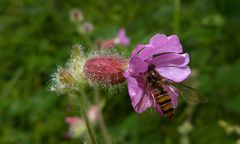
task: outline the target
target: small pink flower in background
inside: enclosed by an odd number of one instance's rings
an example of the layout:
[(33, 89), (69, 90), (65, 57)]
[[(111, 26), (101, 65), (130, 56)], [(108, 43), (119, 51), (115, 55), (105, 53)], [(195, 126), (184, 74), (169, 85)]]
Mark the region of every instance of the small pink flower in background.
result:
[(75, 138), (80, 137), (86, 132), (86, 127), (83, 119), (79, 117), (67, 117), (66, 116), (65, 121), (69, 126), (69, 129), (67, 133), (67, 136), (71, 138)]
[(109, 39), (107, 40), (101, 41), (100, 40), (98, 44), (101, 49), (112, 49), (115, 45), (115, 43), (113, 39)]
[(91, 123), (92, 122), (96, 122), (97, 118), (98, 120), (99, 115), (99, 111), (97, 106), (92, 106), (88, 112), (88, 117)]
[(127, 37), (125, 29), (121, 28), (118, 32), (117, 36), (114, 38), (101, 41), (100, 40), (98, 44), (101, 49), (111, 49), (116, 45), (128, 46), (130, 42), (129, 38)]
[[(82, 136), (86, 131), (86, 126), (84, 122), (83, 118), (79, 117), (67, 117), (66, 116), (65, 121), (69, 126), (69, 129), (67, 135), (68, 136), (72, 138), (77, 138)], [(92, 122), (93, 126), (96, 122), (99, 116), (98, 107), (94, 105), (95, 106), (91, 106), (87, 114), (88, 117), (91, 124)]]
[[(181, 82), (187, 78), (188, 78), (191, 73), (191, 69), (187, 66), (189, 62), (189, 57), (188, 53), (182, 54), (183, 50), (178, 38), (176, 35), (168, 36), (161, 34), (156, 34), (150, 39), (149, 43), (144, 45), (140, 44), (134, 49), (131, 55), (129, 62), (129, 67), (127, 71), (125, 71), (124, 75), (127, 80), (128, 86), (128, 91), (134, 108), (136, 112), (140, 113), (151, 107), (155, 108), (162, 116), (163, 113), (159, 106), (151, 95), (150, 91), (147, 91), (143, 99), (140, 107), (136, 108), (137, 104), (138, 104), (145, 89), (146, 83), (143, 74), (148, 71), (149, 65), (154, 65), (155, 69), (166, 81)], [(163, 88), (167, 91), (171, 98), (174, 108), (176, 108), (178, 103), (178, 98), (179, 92), (172, 87), (167, 85), (163, 85)]]
[(114, 40), (115, 44), (123, 45), (124, 46), (128, 46), (130, 42), (129, 38), (127, 37), (125, 29), (121, 28), (119, 31), (117, 36)]
[(77, 9), (78, 8), (75, 8), (71, 9), (69, 16), (70, 14), (70, 21), (73, 22), (79, 22), (83, 21), (84, 17), (84, 16), (81, 10)]
[(78, 30), (78, 32), (84, 34), (91, 33), (93, 31), (94, 27), (92, 23), (90, 22), (84, 22), (83, 24), (79, 25)]
[(65, 122), (69, 124), (80, 123), (82, 122), (82, 119), (78, 117), (66, 117), (65, 120)]

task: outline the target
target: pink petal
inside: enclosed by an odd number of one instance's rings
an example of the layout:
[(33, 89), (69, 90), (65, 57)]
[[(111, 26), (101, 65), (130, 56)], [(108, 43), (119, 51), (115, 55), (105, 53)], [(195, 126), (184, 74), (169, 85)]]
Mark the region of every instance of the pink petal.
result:
[(132, 52), (131, 56), (135, 56), (139, 54), (145, 47), (146, 46), (142, 44), (138, 44), (134, 50)]
[(189, 63), (190, 59), (188, 54), (187, 53), (183, 54), (172, 53), (170, 54), (163, 54), (149, 60), (147, 61), (152, 64), (153, 64), (157, 67), (171, 66), (180, 67), (185, 66)]
[(78, 117), (66, 117), (65, 120), (65, 122), (69, 124), (73, 124), (79, 122), (83, 121), (82, 120), (82, 118)]
[(164, 34), (156, 34), (149, 40), (149, 44), (152, 45), (160, 45), (164, 42), (166, 42), (167, 36)]
[(92, 122), (96, 122), (96, 121), (99, 117), (99, 110), (97, 109), (99, 109), (97, 105), (93, 105), (93, 107), (92, 105), (88, 111), (88, 117), (91, 123)]
[(134, 72), (143, 73), (141, 72), (146, 72), (148, 68), (148, 64), (146, 63), (141, 59), (137, 56), (133, 56), (130, 58), (129, 65), (129, 69), (130, 69)]
[(144, 97), (140, 106), (138, 108), (137, 106), (141, 99), (145, 90), (146, 84), (144, 80), (140, 78), (134, 78), (131, 76), (130, 75), (128, 71), (124, 73), (125, 78), (126, 77), (128, 85), (128, 92), (130, 96), (132, 103), (132, 105), (136, 112), (140, 113), (144, 111), (148, 108), (153, 106), (153, 101), (152, 97), (148, 94), (149, 92), (147, 91)]
[(191, 72), (190, 68), (188, 66), (184, 66), (182, 67), (159, 67), (155, 68), (158, 73), (162, 76), (166, 78), (175, 82), (181, 82), (183, 81), (190, 76)]
[(163, 85), (163, 88), (167, 91), (170, 96), (171, 100), (173, 104), (173, 107), (176, 108), (178, 104), (178, 100), (179, 92), (176, 88), (171, 86)]
[(119, 30), (117, 38), (119, 43), (119, 44), (127, 46), (129, 45), (129, 39), (126, 34), (125, 29), (123, 29), (123, 28)]
[(166, 35), (160, 34), (156, 34), (150, 39), (149, 44), (145, 45), (146, 48), (139, 54), (142, 59), (145, 59), (152, 56), (152, 55), (162, 53), (171, 52), (178, 53), (182, 53), (183, 49), (182, 50), (182, 46), (177, 36), (175, 35), (174, 35), (167, 37)]
[(156, 103), (155, 106), (156, 111), (162, 116), (164, 115), (163, 111), (161, 110), (160, 105)]

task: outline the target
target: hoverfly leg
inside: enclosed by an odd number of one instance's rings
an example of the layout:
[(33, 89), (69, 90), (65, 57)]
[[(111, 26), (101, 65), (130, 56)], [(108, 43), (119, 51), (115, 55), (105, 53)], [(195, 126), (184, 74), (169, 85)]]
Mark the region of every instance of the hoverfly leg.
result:
[(144, 87), (146, 87), (143, 92), (141, 98), (135, 107), (138, 111), (139, 110), (142, 104), (142, 103), (147, 91), (148, 91), (148, 85), (146, 83), (146, 86)]
[(154, 97), (153, 93), (150, 94), (153, 100), (153, 105), (155, 108), (157, 103), (155, 98)]

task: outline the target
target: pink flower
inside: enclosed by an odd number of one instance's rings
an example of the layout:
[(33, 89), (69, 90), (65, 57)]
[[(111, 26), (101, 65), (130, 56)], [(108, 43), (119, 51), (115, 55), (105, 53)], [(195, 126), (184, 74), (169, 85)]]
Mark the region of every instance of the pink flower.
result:
[(125, 29), (121, 28), (119, 31), (117, 36), (114, 40), (115, 44), (123, 45), (124, 46), (128, 46), (129, 44), (129, 39), (126, 34)]
[(70, 124), (79, 123), (77, 122), (82, 122), (82, 119), (78, 117), (66, 117), (65, 120), (66, 123)]
[(67, 133), (67, 136), (71, 138), (76, 138), (82, 136), (86, 131), (86, 127), (83, 119), (79, 117), (67, 117), (66, 116), (65, 121), (69, 126), (69, 129)]
[[(67, 117), (66, 116), (65, 121), (69, 126), (69, 129), (67, 135), (70, 137), (74, 138), (81, 137), (86, 131), (86, 126), (84, 122), (84, 119), (80, 117)], [(87, 113), (87, 115), (89, 119), (90, 123), (95, 124), (98, 118), (99, 118), (99, 113), (98, 108), (95, 104), (94, 106), (91, 106)]]
[[(163, 34), (155, 34), (150, 40), (148, 44), (142, 45), (144, 44), (139, 44), (133, 51), (129, 61), (129, 68), (125, 71), (124, 75), (127, 80), (128, 86), (128, 91), (134, 108), (136, 112), (140, 113), (151, 107), (155, 108), (162, 116), (163, 113), (159, 106), (151, 95), (151, 91), (147, 90), (143, 99), (140, 107), (136, 108), (137, 105), (142, 97), (147, 84), (146, 80), (143, 74), (148, 71), (149, 65), (154, 66), (155, 71), (159, 73), (164, 80), (178, 83), (184, 81), (191, 73), (191, 69), (187, 66), (189, 62), (189, 56), (187, 53), (181, 54), (183, 50), (178, 38), (176, 35), (173, 35), (168, 37)], [(167, 91), (170, 96), (174, 108), (178, 107), (177, 106), (179, 93), (177, 89), (167, 85), (162, 85), (165, 91)]]
[(115, 47), (117, 45), (128, 46), (129, 44), (129, 39), (126, 34), (125, 29), (121, 28), (118, 33), (116, 37), (114, 38), (109, 39), (105, 40), (100, 40), (98, 43), (99, 48), (104, 49), (111, 49)]
[(99, 113), (98, 106), (94, 105), (95, 106), (92, 106), (88, 112), (88, 117), (91, 123), (92, 122), (96, 122), (99, 116)]

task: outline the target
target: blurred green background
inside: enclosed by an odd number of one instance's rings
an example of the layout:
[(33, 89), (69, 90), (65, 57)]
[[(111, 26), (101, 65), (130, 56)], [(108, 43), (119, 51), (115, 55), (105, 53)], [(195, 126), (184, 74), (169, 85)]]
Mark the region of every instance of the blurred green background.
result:
[[(0, 83), (0, 144), (7, 144), (19, 143), (24, 144), (51, 144), (84, 143), (81, 139), (70, 139), (65, 136), (69, 126), (64, 122), (64, 117), (77, 114), (67, 110), (69, 100), (67, 96), (55, 94), (49, 91), (48, 85), (51, 73), (56, 69), (57, 65), (62, 65), (67, 61), (71, 51), (71, 46), (78, 42), (87, 47), (88, 43), (85, 36), (78, 33), (75, 25), (69, 19), (69, 12), (74, 8), (79, 8), (83, 12), (86, 21), (91, 21), (94, 26), (94, 31), (87, 35), (93, 42), (97, 39), (107, 39), (115, 36), (119, 28), (124, 27), (131, 40), (131, 46), (124, 50), (126, 58), (137, 43), (146, 43), (153, 34), (162, 33), (169, 35), (178, 34), (186, 52), (190, 52), (191, 60), (190, 66), (193, 70), (193, 75), (189, 82), (190, 85), (207, 94), (210, 102), (192, 108), (183, 102), (177, 109), (175, 117), (172, 121), (161, 117), (155, 113), (146, 113), (139, 115), (134, 112), (125, 85), (123, 89), (116, 89), (117, 94), (108, 93), (103, 90), (101, 94), (105, 96), (107, 103), (103, 109), (106, 124), (112, 136), (114, 143), (133, 143), (170, 144), (183, 143), (185, 137), (190, 143), (199, 144), (209, 143), (214, 144), (234, 144), (240, 136), (236, 134), (227, 135), (224, 128), (219, 125), (219, 120), (223, 119), (232, 124), (240, 124), (240, 81), (239, 77), (240, 71), (240, 59), (239, 55), (240, 37), (240, 0), (130, 0), (122, 1), (100, 0), (73, 0), (69, 1), (57, 0), (0, 0), (0, 7)], [(190, 110), (191, 116), (192, 131), (185, 135), (179, 132), (179, 128), (189, 117)], [(97, 140), (102, 144), (102, 134), (96, 128)]]

